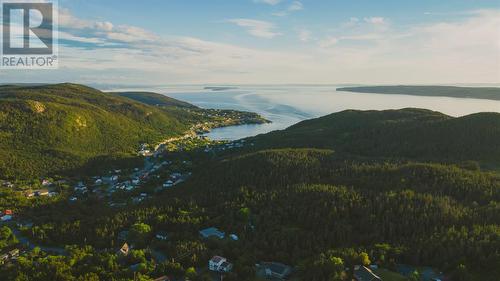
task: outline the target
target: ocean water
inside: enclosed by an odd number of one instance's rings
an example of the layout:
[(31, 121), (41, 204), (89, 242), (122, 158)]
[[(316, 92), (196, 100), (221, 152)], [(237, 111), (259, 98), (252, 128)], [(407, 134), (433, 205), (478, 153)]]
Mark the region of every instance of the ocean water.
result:
[(235, 126), (215, 129), (206, 135), (212, 139), (223, 140), (232, 140), (283, 129), (300, 121), (313, 118), (348, 109), (369, 110), (400, 109), (409, 107), (420, 108), (433, 110), (457, 117), (479, 112), (500, 112), (500, 101), (441, 97), (429, 97), (402, 95), (368, 94), (364, 93), (337, 92), (337, 86), (239, 86), (235, 89), (220, 91), (205, 90), (203, 86), (193, 85), (195, 86), (180, 86), (150, 89), (177, 99), (183, 100), (204, 108), (232, 109), (256, 112), (271, 120), (272, 124)]

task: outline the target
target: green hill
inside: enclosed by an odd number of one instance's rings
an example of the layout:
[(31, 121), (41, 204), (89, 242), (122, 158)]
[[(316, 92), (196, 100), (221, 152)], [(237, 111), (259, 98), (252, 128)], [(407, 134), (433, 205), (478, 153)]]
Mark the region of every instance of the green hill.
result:
[(393, 94), (423, 96), (440, 96), (445, 97), (468, 98), (483, 99), (496, 100), (500, 100), (500, 88), (496, 87), (466, 87), (444, 86), (406, 86), (400, 85), (398, 86), (379, 86), (357, 87), (350, 87), (338, 88), (337, 91), (342, 91), (364, 93)]
[[(92, 162), (93, 168), (100, 167), (96, 165), (106, 160), (128, 158), (136, 152), (140, 143), (154, 143), (166, 137), (179, 135), (191, 126), (191, 114), (178, 115), (179, 108), (168, 109), (155, 107), (116, 95), (104, 93), (95, 89), (80, 85), (70, 84), (59, 84), (57, 85), (27, 86), (12, 86), (6, 85), (0, 87), (0, 177), (15, 178), (24, 178), (64, 172), (66, 170), (78, 168)], [(183, 104), (172, 99), (168, 99), (174, 104)]]
[[(181, 155), (192, 159), (192, 176), (182, 184), (155, 195), (143, 203), (111, 208), (94, 198), (78, 203), (69, 203), (65, 200), (53, 205), (37, 207), (27, 211), (36, 223), (31, 235), (41, 241), (63, 245), (93, 246), (96, 250), (93, 256), (101, 277), (110, 280), (109, 260), (98, 259), (101, 249), (118, 248), (123, 242), (118, 239), (118, 233), (136, 223), (146, 224), (154, 230), (148, 237), (152, 245), (160, 248), (185, 268), (206, 266), (206, 261), (215, 255), (222, 255), (235, 264), (234, 272), (227, 275), (227, 280), (255, 280), (255, 262), (275, 261), (294, 266), (293, 280), (352, 280), (352, 268), (369, 260), (384, 269), (398, 271), (398, 265), (405, 264), (417, 267), (429, 266), (445, 273), (451, 280), (494, 281), (499, 273), (500, 249), (500, 181), (497, 174), (480, 170), (477, 166), (451, 162), (461, 159), (487, 159), (485, 150), (494, 153), (498, 114), (485, 113), (456, 118), (427, 110), (406, 109), (386, 111), (347, 111), (300, 123), (286, 130), (259, 136), (247, 141), (248, 150), (236, 150), (208, 156), (203, 152)], [(199, 230), (214, 226), (228, 234), (237, 234), (238, 240), (199, 240)], [(67, 273), (76, 276), (88, 270), (87, 263), (74, 263), (71, 256), (60, 263), (71, 265)], [(10, 268), (12, 277), (31, 268), (44, 268), (35, 262), (17, 264)], [(156, 241), (152, 236), (155, 231), (167, 229), (172, 238), (165, 242)], [(438, 163), (419, 162), (419, 160), (437, 159)], [(411, 146), (424, 156), (412, 154)], [(165, 272), (183, 272), (166, 268)], [(441, 147), (451, 147), (443, 152)]]
[(157, 93), (147, 92), (117, 92), (115, 93), (111, 93), (119, 96), (129, 98), (149, 105), (164, 106), (169, 106), (185, 108), (189, 108), (193, 109), (198, 107), (191, 104), (168, 97)]
[(254, 138), (257, 147), (309, 147), (334, 149), (336, 152), (365, 157), (402, 158), (443, 162), (468, 161), (470, 160), (488, 164), (498, 164), (500, 157), (500, 113), (481, 113), (455, 118), (436, 112), (425, 110), (408, 108), (400, 110), (372, 111), (363, 111), (349, 110), (306, 121), (301, 122), (285, 130), (272, 133)]
[[(328, 280), (328, 263), (321, 265), (320, 260), (324, 258), (341, 257), (347, 267), (352, 266), (352, 252), (366, 251), (373, 261), (387, 268), (393, 268), (394, 262), (437, 267), (451, 275), (455, 274), (460, 264), (466, 264), (471, 275), (465, 280), (496, 280), (490, 277), (482, 276), (482, 272), (498, 272), (497, 265), (500, 257), (496, 250), (500, 236), (498, 205), (500, 198), (500, 185), (497, 176), (476, 170), (468, 170), (452, 165), (394, 161), (384, 162), (346, 159), (331, 150), (305, 149), (274, 149), (239, 155), (230, 155), (208, 167), (204, 166), (196, 174), (195, 178), (178, 192), (175, 196), (195, 201), (212, 219), (210, 224), (232, 232), (239, 233), (245, 238), (245, 247), (236, 257), (253, 260), (277, 260), (297, 266), (301, 280)], [(238, 213), (241, 208), (247, 208), (256, 231), (249, 231)]]

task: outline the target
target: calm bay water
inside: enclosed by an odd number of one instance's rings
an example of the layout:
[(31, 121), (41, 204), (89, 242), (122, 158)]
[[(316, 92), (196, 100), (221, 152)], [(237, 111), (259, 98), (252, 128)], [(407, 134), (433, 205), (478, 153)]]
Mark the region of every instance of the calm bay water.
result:
[(233, 109), (257, 112), (274, 123), (269, 124), (237, 126), (215, 129), (207, 135), (212, 139), (225, 140), (231, 140), (255, 135), (285, 128), (303, 120), (313, 118), (348, 109), (371, 110), (398, 109), (409, 107), (423, 108), (438, 111), (453, 116), (461, 116), (479, 112), (500, 112), (500, 101), (438, 97), (430, 97), (399, 95), (369, 94), (361, 93), (337, 92), (335, 86), (240, 86), (236, 89), (224, 91), (216, 91), (206, 90), (201, 86), (178, 86), (173, 87), (154, 89), (154, 91), (165, 94), (171, 97), (189, 102), (203, 108)]

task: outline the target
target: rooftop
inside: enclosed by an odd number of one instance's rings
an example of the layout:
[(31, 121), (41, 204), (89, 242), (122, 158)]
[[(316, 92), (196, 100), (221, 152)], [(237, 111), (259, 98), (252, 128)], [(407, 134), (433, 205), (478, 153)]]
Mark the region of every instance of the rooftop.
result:
[(222, 232), (216, 228), (215, 227), (211, 227), (211, 228), (204, 229), (200, 231), (200, 233), (203, 237), (208, 238), (208, 237), (215, 236), (221, 239), (224, 238), (225, 234), (226, 233)]
[(376, 275), (368, 268), (364, 266), (360, 266), (358, 270), (355, 270), (354, 275), (355, 279), (359, 281), (370, 281), (381, 280), (381, 278)]
[(226, 260), (226, 259), (220, 256), (215, 256), (209, 261), (213, 261), (212, 262), (217, 264), (225, 260)]
[(291, 271), (291, 267), (287, 265), (281, 263), (275, 262), (265, 262), (261, 264), (263, 265), (262, 266), (276, 274), (281, 275), (285, 275)]

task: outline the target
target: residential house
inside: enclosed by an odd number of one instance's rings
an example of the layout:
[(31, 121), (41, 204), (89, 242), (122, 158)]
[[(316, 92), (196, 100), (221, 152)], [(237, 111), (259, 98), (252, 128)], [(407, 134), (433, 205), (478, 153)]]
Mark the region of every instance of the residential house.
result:
[(81, 193), (87, 192), (87, 187), (83, 185), (78, 185), (74, 187), (74, 191), (77, 192), (83, 192)]
[(215, 256), (209, 260), (208, 267), (209, 270), (212, 271), (224, 273), (229, 272), (232, 270), (233, 266), (232, 264), (228, 262), (226, 258), (219, 256)]
[(117, 254), (119, 255), (126, 256), (128, 255), (130, 249), (128, 244), (126, 243), (124, 243), (122, 247), (118, 250)]
[(281, 263), (275, 262), (262, 262), (259, 266), (258, 264), (259, 269), (263, 270), (264, 274), (267, 278), (275, 278), (283, 280), (287, 278), (291, 273), (293, 269), (289, 266)]
[(158, 232), (157, 232), (155, 236), (158, 240), (162, 240), (164, 241), (168, 239), (168, 235), (166, 231), (160, 231)]
[(360, 281), (381, 281), (382, 279), (378, 276), (373, 273), (372, 270), (367, 267), (357, 265), (359, 266), (355, 266), (354, 271), (354, 276), (355, 280)]
[(42, 186), (48, 186), (52, 185), (52, 182), (50, 180), (46, 179), (45, 178), (42, 182)]
[(214, 227), (209, 227), (211, 228), (204, 229), (199, 232), (202, 237), (206, 239), (212, 237), (214, 237), (220, 239), (224, 239), (225, 235), (225, 233), (221, 231)]
[(39, 189), (41, 190), (37, 190), (29, 191), (25, 192), (25, 196), (28, 198), (43, 196), (48, 196), (49, 194), (49, 190), (45, 189)]
[(35, 196), (48, 196), (49, 194), (49, 190), (45, 189), (41, 189), (36, 191), (35, 192)]
[(3, 222), (12, 220), (12, 215), (4, 215), (0, 217), (0, 221), (1, 221)]

